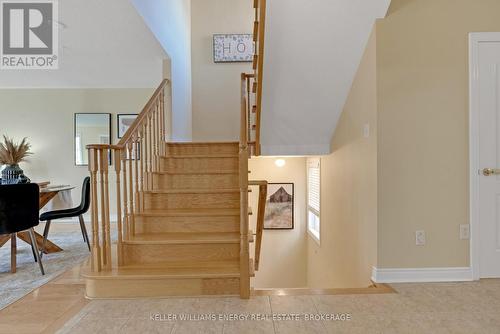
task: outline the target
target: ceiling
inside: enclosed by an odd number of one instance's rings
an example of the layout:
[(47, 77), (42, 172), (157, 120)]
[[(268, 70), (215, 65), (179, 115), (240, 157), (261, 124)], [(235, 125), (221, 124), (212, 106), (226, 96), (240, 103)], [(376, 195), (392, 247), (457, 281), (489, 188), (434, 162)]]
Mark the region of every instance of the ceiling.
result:
[(65, 0), (59, 2), (59, 24), (55, 24), (59, 30), (59, 70), (9, 70), (1, 71), (0, 78), (0, 88), (145, 88), (156, 87), (162, 79), (162, 72), (163, 60), (168, 57), (130, 1), (126, 0)]
[(386, 15), (390, 0), (311, 0), (305, 1), (273, 0), (267, 2), (268, 6), (266, 25), (266, 42), (264, 71), (261, 142), (263, 155), (317, 155), (330, 153), (330, 142), (376, 19)]

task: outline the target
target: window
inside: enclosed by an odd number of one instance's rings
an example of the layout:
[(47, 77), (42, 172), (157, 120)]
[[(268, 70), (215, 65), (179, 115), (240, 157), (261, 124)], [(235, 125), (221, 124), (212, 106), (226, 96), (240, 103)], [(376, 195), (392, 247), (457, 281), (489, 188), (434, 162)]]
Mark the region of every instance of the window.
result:
[(320, 239), (320, 159), (316, 158), (312, 158), (307, 160), (308, 199), (308, 231), (313, 238), (319, 243)]

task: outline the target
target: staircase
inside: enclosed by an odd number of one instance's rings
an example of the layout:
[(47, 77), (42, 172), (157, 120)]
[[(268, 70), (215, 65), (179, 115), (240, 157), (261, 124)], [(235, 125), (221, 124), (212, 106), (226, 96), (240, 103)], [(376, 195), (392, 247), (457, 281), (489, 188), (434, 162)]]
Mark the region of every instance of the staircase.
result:
[[(89, 169), (91, 180), (91, 204), (92, 244), (89, 265), (82, 273), (86, 283), (86, 296), (90, 298), (116, 298), (206, 295), (238, 295), (242, 298), (250, 298), (250, 279), (258, 268), (262, 236), (267, 185), (267, 181), (249, 181), (248, 160), (252, 154), (260, 154), (260, 115), (262, 59), (257, 53), (254, 59), (254, 74), (241, 74), (241, 129), (239, 142), (184, 143), (166, 142), (169, 109), (171, 104), (169, 80), (163, 80), (142, 111), (117, 145), (88, 145)], [(259, 198), (256, 234), (249, 230), (248, 194), (252, 186), (258, 186)], [(255, 49), (263, 54), (263, 25), (257, 21), (265, 15), (265, 0), (254, 0), (256, 15), (255, 39), (259, 47)], [(116, 241), (110, 236), (115, 233), (111, 223), (112, 212), (116, 212)], [(249, 244), (255, 241), (255, 261), (250, 258)], [(114, 169), (115, 183), (110, 185), (110, 169)]]
[[(110, 271), (103, 271), (96, 275), (86, 273), (87, 297), (100, 298), (205, 295), (238, 295), (240, 291), (240, 200), (239, 177), (239, 143), (167, 143), (165, 155), (160, 156), (160, 169), (152, 173), (152, 189), (142, 192), (140, 196), (145, 207), (128, 218), (135, 223), (129, 237), (122, 241), (122, 265)], [(253, 274), (253, 261), (247, 262), (249, 272)], [(249, 242), (253, 241), (253, 237), (250, 233)]]

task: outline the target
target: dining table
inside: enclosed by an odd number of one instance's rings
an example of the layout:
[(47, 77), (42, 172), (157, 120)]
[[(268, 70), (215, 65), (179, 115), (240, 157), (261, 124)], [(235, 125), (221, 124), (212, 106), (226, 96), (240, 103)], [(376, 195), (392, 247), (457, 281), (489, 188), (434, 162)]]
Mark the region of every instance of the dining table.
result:
[[(39, 210), (43, 209), (46, 205), (60, 193), (65, 191), (69, 191), (75, 188), (75, 187), (69, 185), (53, 186), (48, 186), (49, 182), (38, 183), (40, 187), (39, 202)], [(17, 238), (19, 239), (28, 244), (31, 245), (29, 233), (26, 231), (16, 233), (18, 238), (13, 235), (8, 235), (0, 236), (0, 248), (4, 246), (11, 239), (11, 272), (14, 273), (16, 272)], [(45, 246), (44, 254), (55, 253), (63, 251), (61, 247), (48, 239), (47, 238)], [(43, 236), (35, 231), (36, 240), (39, 250), (43, 249)]]

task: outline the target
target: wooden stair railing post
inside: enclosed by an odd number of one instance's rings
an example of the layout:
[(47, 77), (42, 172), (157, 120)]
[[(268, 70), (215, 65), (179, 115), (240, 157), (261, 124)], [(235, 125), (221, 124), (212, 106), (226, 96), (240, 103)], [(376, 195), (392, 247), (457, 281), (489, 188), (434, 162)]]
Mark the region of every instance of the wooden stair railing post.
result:
[(160, 153), (163, 157), (165, 154), (165, 111), (164, 102), (165, 94), (165, 90), (162, 90), (161, 94), (160, 95), (160, 126), (161, 132), (160, 130), (161, 135), (160, 137), (161, 143), (160, 141), (161, 147)]
[(127, 152), (128, 170), (129, 176), (128, 183), (129, 196), (128, 194), (129, 205), (128, 203), (129, 211), (129, 232), (131, 236), (135, 235), (135, 229), (134, 224), (135, 226), (134, 209), (134, 186), (132, 156), (133, 152), (132, 151), (133, 145), (131, 140), (127, 146)]
[(114, 161), (116, 177), (116, 197), (117, 219), (117, 258), (119, 266), (123, 265), (123, 252), (122, 248), (123, 246), (123, 233), (122, 220), (124, 217), (122, 218), (121, 192), (121, 149), (114, 147)]
[(153, 112), (154, 120), (154, 126), (155, 132), (154, 130), (155, 146), (155, 170), (158, 171), (160, 170), (159, 165), (160, 160), (159, 157), (159, 141), (160, 143), (159, 136), (160, 136), (159, 131), (159, 103), (157, 103), (154, 109), (154, 114)]
[(144, 141), (144, 126), (142, 126), (140, 132), (140, 140), (139, 144), (138, 157), (140, 164), (140, 195), (141, 193), (140, 200), (141, 212), (144, 211), (144, 198), (143, 194), (146, 189), (144, 185), (145, 181), (144, 164), (144, 150), (145, 146)]
[(248, 206), (248, 161), (249, 157), (248, 150), (247, 125), (248, 120), (247, 119), (245, 91), (246, 91), (246, 75), (242, 72), (241, 79), (241, 113), (240, 136), (239, 159), (239, 175), (240, 197), (240, 297), (247, 300), (250, 296), (250, 273), (249, 242), (248, 233), (249, 229)]
[(152, 127), (151, 114), (148, 114), (147, 118), (148, 136), (149, 143), (148, 166), (148, 170), (151, 176), (150, 179), (150, 184), (149, 189), (153, 188), (152, 180), (153, 170), (153, 152)]
[(261, 155), (261, 149), (260, 141), (261, 123), (262, 100), (263, 84), (263, 77), (264, 57), (265, 35), (266, 13), (266, 6), (267, 8), (266, 0), (258, 0), (257, 3), (254, 3), (256, 11), (256, 20), (255, 18), (256, 26), (254, 32), (254, 38), (256, 45), (257, 67), (255, 72), (256, 92), (255, 90), (256, 100), (255, 131), (255, 155)]
[(101, 272), (101, 250), (99, 242), (99, 222), (97, 181), (98, 163), (98, 153), (97, 149), (88, 147), (89, 157), (88, 165), (90, 173), (91, 181), (91, 216), (92, 236), (91, 269), (92, 272)]
[(123, 208), (124, 214), (124, 238), (129, 241), (130, 238), (130, 216), (128, 204), (128, 182), (127, 163), (126, 158), (127, 152), (126, 148), (120, 148), (120, 158), (122, 162), (123, 178), (123, 204), (124, 210)]
[(265, 212), (265, 205), (267, 197), (267, 189), (268, 181), (249, 181), (249, 185), (255, 186), (259, 186), (259, 192), (258, 209), (257, 218), (256, 231), (255, 250), (254, 267), (256, 271), (259, 269), (262, 240), (264, 224)]
[(107, 161), (106, 163), (107, 156), (104, 156), (105, 150), (101, 147), (98, 152), (99, 152), (99, 159), (100, 189), (100, 201), (101, 223), (102, 235), (101, 258), (102, 262), (101, 264), (103, 269), (107, 268), (107, 252), (108, 244), (107, 246), (106, 227), (106, 216), (105, 193), (105, 179), (104, 175), (105, 171), (105, 165), (107, 168)]
[(139, 194), (140, 196), (139, 185), (139, 160), (138, 162), (139, 156), (139, 140), (138, 133), (133, 137), (132, 146), (133, 156), (129, 157), (134, 159), (134, 168), (135, 190), (135, 209), (136, 213), (141, 211), (140, 205)]
[(101, 156), (103, 173), (104, 177), (103, 181), (104, 189), (104, 194), (101, 200), (104, 202), (105, 213), (103, 223), (105, 226), (104, 240), (105, 238), (106, 249), (103, 255), (105, 257), (106, 269), (110, 269), (112, 265), (111, 261), (111, 248), (110, 221), (109, 198), (109, 159), (110, 149), (107, 147), (103, 148)]

